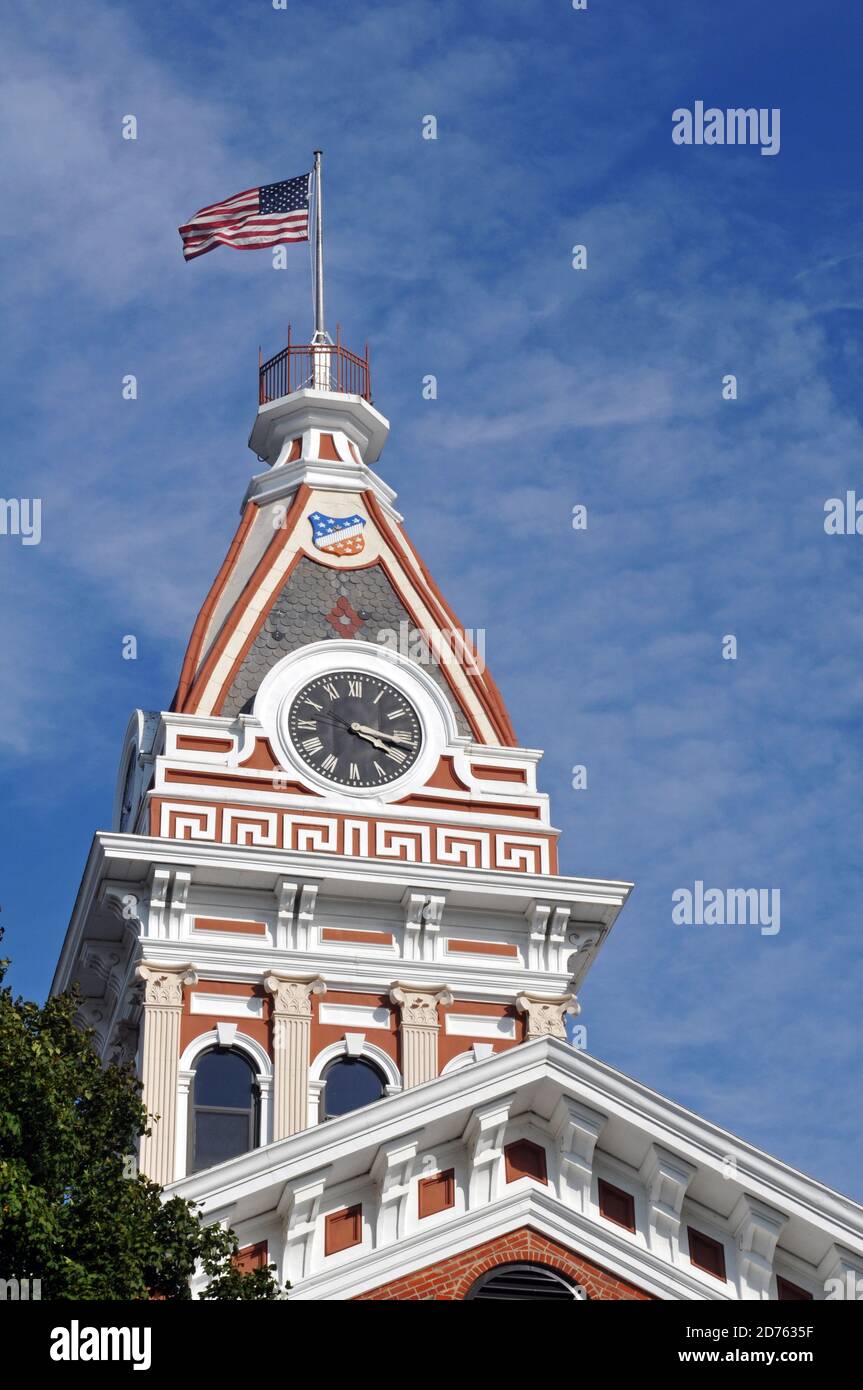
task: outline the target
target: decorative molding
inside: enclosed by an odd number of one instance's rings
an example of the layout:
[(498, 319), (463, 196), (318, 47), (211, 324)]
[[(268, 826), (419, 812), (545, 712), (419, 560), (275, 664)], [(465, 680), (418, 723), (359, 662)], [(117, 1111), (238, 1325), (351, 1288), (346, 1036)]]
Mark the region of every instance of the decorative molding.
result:
[(546, 997), (524, 991), (518, 995), (515, 1002), (518, 1010), (527, 1016), (526, 1040), (547, 1036), (555, 1037), (566, 1040), (566, 1033), (564, 1019), (567, 1014), (575, 1016), (580, 1012), (580, 1007), (574, 995), (568, 994), (556, 997)]
[(444, 1031), (449, 1036), (455, 1036), (485, 1039), (515, 1041), (517, 1036), (517, 1022), (514, 1018), (503, 1015), (449, 1013), (445, 1016)]
[(263, 1001), (259, 996), (248, 995), (210, 994), (195, 990), (190, 998), (189, 1015), (240, 1019), (263, 1018)]
[(160, 966), (142, 962), (136, 969), (136, 977), (144, 981), (144, 1002), (146, 1007), (181, 1008), (183, 1003), (183, 989), (198, 984), (198, 975), (191, 964), (183, 966)]
[(441, 926), (446, 899), (444, 894), (422, 889), (408, 889), (402, 896), (402, 904), (405, 913), (404, 954), (406, 959), (426, 961), (434, 960), (435, 944)]
[(551, 1127), (559, 1153), (562, 1193), (579, 1212), (586, 1213), (590, 1210), (590, 1197), (593, 1168), (594, 1150), (599, 1136), (608, 1119), (606, 1115), (566, 1096), (561, 1096), (551, 1117)]
[(307, 1276), (312, 1270), (315, 1239), (321, 1203), (330, 1169), (324, 1168), (308, 1176), (306, 1180), (294, 1186), (286, 1186), (280, 1207), (284, 1204), (285, 1251), (282, 1278), (293, 1284)]
[(353, 1028), (361, 1027), (387, 1030), (390, 1026), (391, 1012), (386, 1006), (358, 1005), (351, 1005), (339, 1003), (322, 1003), (319, 1007), (319, 1022), (323, 1025)]
[(378, 1206), (375, 1243), (379, 1245), (402, 1239), (407, 1230), (413, 1171), (421, 1136), (414, 1133), (380, 1147), (371, 1165), (370, 1176), (378, 1191)]
[(327, 986), (324, 980), (319, 977), (285, 977), (272, 973), (265, 976), (263, 982), (265, 988), (273, 997), (273, 1009), (274, 1017), (284, 1016), (289, 1017), (312, 1018), (311, 995), (325, 995)]
[(504, 1138), (514, 1097), (509, 1096), (477, 1108), (471, 1113), (461, 1138), (467, 1149), (469, 1166), (468, 1205), (471, 1209), (494, 1202), (500, 1194), (504, 1184), (503, 1157)]
[(474, 869), (492, 869), (532, 875), (549, 873), (557, 833), (550, 830), (538, 833), (424, 821), (386, 818), (335, 812), (285, 811), (278, 807), (230, 805), (155, 797), (152, 801), (160, 838), (288, 850), (297, 852), (355, 856)]
[(410, 985), (395, 981), (390, 989), (390, 1000), (401, 1008), (402, 1027), (439, 1029), (438, 1005), (448, 1006), (453, 1003), (453, 996), (445, 986), (434, 987)]
[(682, 1204), (689, 1185), (697, 1170), (692, 1164), (656, 1144), (651, 1145), (641, 1165), (639, 1176), (646, 1189), (648, 1204), (648, 1246), (662, 1257), (674, 1261), (680, 1259), (680, 1233)]
[(730, 1218), (730, 1223), (740, 1254), (740, 1287), (741, 1297), (748, 1300), (765, 1300), (770, 1298), (773, 1275), (773, 1261), (778, 1239), (788, 1221), (788, 1217), (745, 1192), (739, 1198)]

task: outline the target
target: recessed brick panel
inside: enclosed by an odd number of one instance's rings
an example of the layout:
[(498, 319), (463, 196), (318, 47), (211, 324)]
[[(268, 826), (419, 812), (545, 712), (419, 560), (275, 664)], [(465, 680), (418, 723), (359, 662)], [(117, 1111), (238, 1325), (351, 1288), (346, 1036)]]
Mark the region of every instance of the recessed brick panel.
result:
[(531, 1141), (524, 1139), (506, 1145), (504, 1151), (507, 1184), (521, 1178), (528, 1177), (543, 1184), (547, 1184), (546, 1158), (544, 1149)]
[(362, 1206), (359, 1204), (327, 1215), (325, 1219), (325, 1256), (329, 1256), (362, 1243)]
[(693, 1265), (721, 1280), (726, 1281), (725, 1259), (724, 1248), (720, 1242), (688, 1226), (688, 1235), (690, 1259)]
[(248, 1273), (268, 1265), (268, 1246), (266, 1240), (240, 1249), (233, 1259), (234, 1266), (243, 1273)]
[(812, 1301), (814, 1297), (812, 1293), (777, 1275), (777, 1301)]
[(635, 1231), (635, 1218), (634, 1197), (629, 1193), (602, 1179), (598, 1179), (598, 1202), (600, 1213), (604, 1218), (631, 1231)]
[(420, 1181), (418, 1185), (418, 1214), (420, 1219), (434, 1215), (453, 1207), (455, 1202), (455, 1171), (451, 1169)]

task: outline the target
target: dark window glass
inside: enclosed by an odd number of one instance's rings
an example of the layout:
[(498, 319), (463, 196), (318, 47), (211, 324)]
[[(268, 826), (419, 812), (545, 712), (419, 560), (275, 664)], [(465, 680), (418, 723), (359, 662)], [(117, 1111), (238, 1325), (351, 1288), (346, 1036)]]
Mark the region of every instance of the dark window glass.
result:
[(236, 1052), (225, 1050), (214, 1050), (206, 1053), (199, 1061), (195, 1075), (195, 1104), (232, 1108), (247, 1108), (250, 1102), (252, 1078), (249, 1065), (243, 1056)]
[(196, 1132), (196, 1169), (207, 1168), (249, 1150), (249, 1119), (247, 1114), (235, 1114), (199, 1110), (197, 1115)]
[(352, 1111), (381, 1099), (385, 1091), (385, 1080), (377, 1068), (371, 1063), (361, 1058), (344, 1057), (330, 1064), (325, 1073), (324, 1108), (325, 1118), (332, 1118)]
[(191, 1158), (190, 1165), (193, 1172), (210, 1167), (251, 1149), (257, 1144), (258, 1113), (258, 1092), (251, 1066), (240, 1053), (217, 1048), (205, 1053), (197, 1065), (192, 1091)]

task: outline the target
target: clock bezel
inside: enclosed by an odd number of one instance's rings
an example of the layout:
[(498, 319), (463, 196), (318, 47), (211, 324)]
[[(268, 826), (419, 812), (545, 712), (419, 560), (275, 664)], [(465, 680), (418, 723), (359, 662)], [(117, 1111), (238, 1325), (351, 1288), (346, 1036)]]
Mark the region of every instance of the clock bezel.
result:
[[(282, 659), (264, 678), (255, 701), (254, 716), (259, 719), (282, 766), (312, 788), (350, 800), (390, 801), (402, 795), (408, 786), (425, 784), (434, 771), (445, 748), (458, 737), (453, 713), (443, 692), (425, 670), (392, 649), (352, 639), (338, 638), (313, 644)], [(423, 744), (417, 760), (403, 774), (380, 787), (355, 787), (334, 782), (308, 765), (295, 749), (289, 731), (289, 715), (295, 697), (311, 680), (342, 671), (355, 671), (382, 679), (396, 688), (413, 707), (419, 720)]]

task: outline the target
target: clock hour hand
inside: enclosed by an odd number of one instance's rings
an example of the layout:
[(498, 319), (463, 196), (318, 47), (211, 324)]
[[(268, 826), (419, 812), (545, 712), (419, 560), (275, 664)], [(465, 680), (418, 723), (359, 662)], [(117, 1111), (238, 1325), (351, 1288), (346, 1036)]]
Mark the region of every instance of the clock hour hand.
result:
[(351, 731), (385, 752), (388, 751), (387, 746), (377, 735), (377, 731), (371, 730), (367, 730), (367, 726), (361, 726), (357, 722), (353, 722), (350, 726)]
[[(377, 739), (381, 739), (398, 744), (403, 745), (406, 740), (398, 734), (390, 734), (382, 730), (376, 730), (357, 723), (352, 723), (350, 727), (352, 731), (367, 737), (372, 736)], [(407, 746), (414, 746), (411, 741)]]

